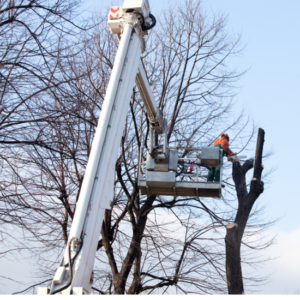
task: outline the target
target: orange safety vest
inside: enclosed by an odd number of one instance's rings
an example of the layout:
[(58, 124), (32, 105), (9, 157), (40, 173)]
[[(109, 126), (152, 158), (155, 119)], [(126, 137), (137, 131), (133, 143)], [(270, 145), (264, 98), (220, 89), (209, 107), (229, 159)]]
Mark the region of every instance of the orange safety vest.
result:
[(234, 155), (234, 153), (230, 150), (229, 145), (229, 143), (226, 138), (220, 138), (218, 139), (214, 142), (213, 146), (220, 145), (223, 150), (229, 155), (227, 156)]

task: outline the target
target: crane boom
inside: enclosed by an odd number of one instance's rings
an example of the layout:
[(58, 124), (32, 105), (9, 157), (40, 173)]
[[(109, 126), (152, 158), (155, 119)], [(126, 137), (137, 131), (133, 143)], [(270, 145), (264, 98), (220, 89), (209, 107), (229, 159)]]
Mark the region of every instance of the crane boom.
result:
[[(124, 127), (133, 87), (136, 81), (147, 107), (150, 122), (160, 131), (162, 120), (161, 113), (157, 108), (143, 67), (140, 58), (145, 47), (139, 14), (134, 12), (127, 13), (125, 12), (120, 20), (121, 33), (118, 37), (120, 41), (102, 109), (88, 161), (76, 209), (64, 255), (54, 277), (49, 294), (61, 293), (66, 294), (90, 294), (93, 280), (93, 267), (105, 210), (110, 209), (113, 198), (113, 192), (115, 173), (115, 164)], [(148, 0), (137, 1), (147, 5)], [(130, 1), (125, 0), (127, 7)], [(40, 294), (46, 293), (41, 289)]]
[(147, 111), (148, 117), (150, 123), (152, 128), (159, 134), (163, 133), (162, 132), (163, 124), (163, 115), (161, 111), (157, 106), (148, 81), (147, 76), (143, 67), (142, 63), (140, 61), (139, 71), (136, 78), (136, 84), (142, 97), (144, 103)]

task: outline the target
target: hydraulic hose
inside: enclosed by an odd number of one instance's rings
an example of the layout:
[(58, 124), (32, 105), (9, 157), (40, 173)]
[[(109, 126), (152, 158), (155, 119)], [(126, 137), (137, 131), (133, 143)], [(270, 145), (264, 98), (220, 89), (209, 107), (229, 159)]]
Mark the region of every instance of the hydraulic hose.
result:
[(151, 18), (152, 22), (150, 25), (146, 26), (144, 26), (145, 22), (145, 19), (142, 13), (139, 12), (134, 10), (127, 10), (127, 12), (134, 12), (134, 13), (139, 15), (142, 19), (141, 28), (142, 26), (142, 31), (146, 31), (152, 29), (156, 24), (156, 19), (150, 12), (149, 17)]
[(142, 20), (141, 27), (143, 27), (145, 23), (145, 20), (143, 14), (137, 11), (134, 11), (134, 13), (139, 15), (140, 16)]
[(148, 26), (142, 26), (142, 31), (146, 31), (152, 29), (156, 24), (156, 19), (150, 12), (149, 16), (152, 20), (152, 23)]
[(69, 275), (67, 284), (63, 286), (57, 290), (54, 291), (49, 294), (53, 295), (56, 294), (66, 289), (71, 285), (73, 276), (73, 272), (72, 270), (74, 261), (79, 253), (82, 247), (83, 241), (81, 242), (80, 247), (80, 248), (72, 260), (71, 259), (71, 245), (73, 240), (77, 238), (75, 238), (73, 237), (70, 241), (68, 247), (68, 264), (66, 265), (69, 265)]

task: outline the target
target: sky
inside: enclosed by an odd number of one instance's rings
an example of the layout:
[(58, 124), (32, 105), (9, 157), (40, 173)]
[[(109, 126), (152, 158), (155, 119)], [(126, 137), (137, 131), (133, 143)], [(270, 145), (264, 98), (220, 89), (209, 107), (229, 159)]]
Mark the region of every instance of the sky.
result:
[(291, 232), (298, 229), (300, 224), (298, 214), (300, 207), (299, 197), (297, 193), (298, 173), (299, 162), (295, 159), (300, 144), (296, 125), (300, 106), (299, 75), (300, 62), (298, 55), (300, 51), (299, 28), (300, 23), (298, 15), (300, 5), (300, 1), (241, 1), (233, 0), (229, 1), (213, 0), (206, 0), (205, 5), (216, 11), (222, 11), (229, 16), (229, 29), (236, 33), (242, 32), (243, 42), (247, 44), (244, 54), (239, 60), (241, 69), (251, 68), (240, 82), (242, 88), (237, 98), (239, 104), (247, 107), (256, 124), (265, 130), (265, 148), (274, 150), (274, 156), (265, 163), (267, 168), (273, 166), (277, 168), (272, 177), (268, 188), (260, 200), (269, 203), (269, 214), (275, 217), (283, 217), (276, 225), (275, 228), (284, 232)]
[[(300, 201), (297, 187), (299, 183), (299, 170), (298, 149), (300, 149), (300, 142), (298, 128), (300, 105), (300, 78), (299, 74), (300, 66), (300, 37), (299, 33), (300, 25), (299, 13), (300, 9), (300, 1), (296, 0), (281, 1), (275, 0), (253, 0), (249, 1), (233, 0), (203, 0), (203, 6), (207, 11), (220, 12), (228, 15), (228, 31), (236, 35), (242, 32), (242, 42), (247, 45), (243, 55), (234, 62), (241, 70), (250, 69), (239, 83), (241, 89), (237, 99), (237, 111), (244, 107), (257, 125), (265, 130), (265, 149), (274, 149), (274, 155), (263, 164), (268, 168), (276, 167), (276, 171), (272, 174), (267, 188), (258, 201), (268, 205), (267, 216), (274, 219), (281, 218), (269, 232), (270, 237), (277, 234), (277, 243), (265, 251), (266, 257), (279, 257), (266, 263), (257, 272), (261, 275), (272, 274), (270, 282), (262, 288), (261, 294), (300, 294), (300, 223), (299, 219)], [(17, 269), (17, 279), (22, 280), (23, 276), (29, 276), (26, 270), (26, 262), (24, 265), (10, 261), (1, 266), (8, 270), (7, 275), (12, 271), (15, 275)], [(149, 0), (152, 14), (172, 9), (167, 3), (160, 0)], [(85, 5), (87, 9), (93, 10), (101, 5), (119, 4), (123, 1), (111, 1), (87, 0)], [(12, 291), (16, 291), (16, 285), (7, 284), (7, 288)]]

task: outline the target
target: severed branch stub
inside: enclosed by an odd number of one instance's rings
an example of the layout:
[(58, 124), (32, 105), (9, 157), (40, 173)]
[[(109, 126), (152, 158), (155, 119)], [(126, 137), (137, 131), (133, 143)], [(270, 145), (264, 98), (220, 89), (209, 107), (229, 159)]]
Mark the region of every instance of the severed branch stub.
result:
[[(263, 129), (259, 128), (256, 148), (255, 161), (249, 159), (242, 166), (238, 161), (233, 163), (232, 175), (234, 181), (238, 199), (238, 208), (234, 223), (226, 226), (227, 233), (225, 238), (226, 252), (226, 269), (228, 292), (230, 294), (244, 294), (243, 279), (242, 275), (240, 251), (243, 234), (252, 208), (256, 200), (264, 190), (264, 184), (261, 180), (261, 175), (264, 168), (262, 162), (264, 138), (265, 134)], [(251, 181), (249, 193), (246, 186), (246, 173), (254, 167), (253, 179)]]

